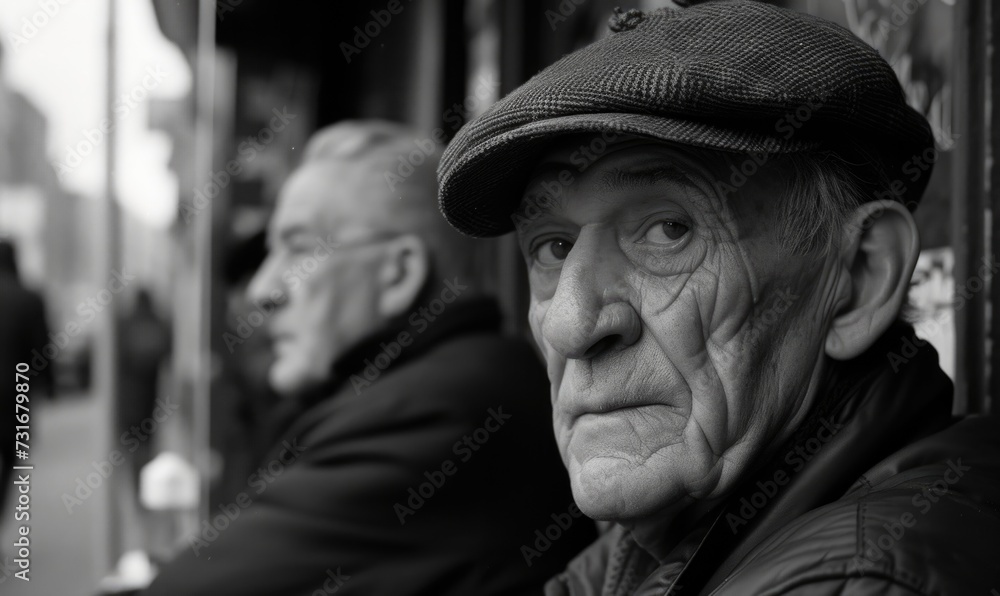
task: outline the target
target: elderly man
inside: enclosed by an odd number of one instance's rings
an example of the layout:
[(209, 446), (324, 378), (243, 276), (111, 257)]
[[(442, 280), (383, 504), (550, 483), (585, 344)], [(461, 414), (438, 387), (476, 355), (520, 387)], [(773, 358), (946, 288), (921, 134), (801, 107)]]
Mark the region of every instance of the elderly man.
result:
[[(274, 343), (275, 360), (268, 374), (277, 393), (300, 404), (301, 412), (234, 502), (216, 510), (178, 561), (167, 567), (148, 593), (170, 595), (455, 594), (540, 594), (543, 583), (595, 537), (594, 525), (574, 508), (568, 482), (548, 427), (550, 414), (544, 372), (528, 342), (500, 337), (498, 307), (476, 290), (470, 241), (446, 225), (437, 210), (436, 153), (388, 185), (386, 173), (397, 172), (398, 158), (419, 150), (414, 131), (383, 122), (345, 122), (318, 132), (305, 150), (304, 163), (283, 186), (269, 230), (270, 253), (248, 288), (249, 297), (267, 314), (267, 330)], [(526, 558), (521, 547), (539, 542), (544, 553)]]
[(529, 269), (531, 329), (547, 360), (556, 435), (577, 504), (586, 515), (616, 524), (546, 587), (550, 595), (987, 594), (1000, 589), (1000, 451), (992, 418), (951, 421), (953, 385), (938, 367), (936, 353), (899, 318), (920, 244), (912, 213), (931, 173), (911, 160), (935, 152), (930, 127), (907, 103), (892, 70), (875, 52), (839, 26), (759, 2), (735, 0), (616, 14), (610, 35), (554, 63), (461, 130), (445, 153), (439, 172), (443, 213), (456, 228), (475, 237), (515, 231)]

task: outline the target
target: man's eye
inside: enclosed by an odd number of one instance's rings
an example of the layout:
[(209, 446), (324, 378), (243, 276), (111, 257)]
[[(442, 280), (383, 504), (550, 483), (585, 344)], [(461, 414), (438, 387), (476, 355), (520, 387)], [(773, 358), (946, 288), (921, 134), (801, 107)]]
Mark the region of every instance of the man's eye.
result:
[(296, 256), (308, 253), (314, 249), (317, 245), (317, 241), (314, 239), (306, 237), (296, 237), (285, 242), (283, 247), (288, 254)]
[(568, 255), (573, 246), (571, 242), (559, 239), (552, 239), (539, 244), (535, 251), (535, 260), (540, 264), (544, 266), (551, 266), (560, 264)]
[(666, 221), (655, 222), (646, 233), (643, 240), (656, 244), (672, 244), (683, 237), (689, 230), (689, 226), (675, 221), (665, 220)]

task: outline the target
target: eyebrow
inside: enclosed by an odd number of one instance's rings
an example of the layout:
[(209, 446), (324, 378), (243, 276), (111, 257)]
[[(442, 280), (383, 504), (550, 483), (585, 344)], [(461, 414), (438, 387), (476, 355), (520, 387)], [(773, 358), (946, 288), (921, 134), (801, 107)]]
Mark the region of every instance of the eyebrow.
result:
[(311, 231), (307, 226), (300, 224), (296, 224), (284, 229), (277, 233), (268, 233), (266, 236), (266, 245), (268, 250), (272, 250), (276, 242), (286, 243), (292, 238), (296, 236), (310, 233)]
[[(691, 175), (675, 165), (660, 161), (653, 163), (644, 163), (631, 167), (615, 167), (601, 174), (598, 181), (605, 191), (614, 192), (645, 189), (667, 182), (690, 188), (700, 188)], [(533, 203), (537, 213), (536, 218), (548, 216), (565, 206), (566, 198), (564, 193), (554, 196), (543, 190), (529, 190), (524, 195), (514, 214), (524, 216), (528, 203)], [(565, 168), (565, 163), (549, 161), (540, 165), (532, 177), (533, 183), (531, 188), (537, 189), (539, 180), (556, 180), (559, 172)]]

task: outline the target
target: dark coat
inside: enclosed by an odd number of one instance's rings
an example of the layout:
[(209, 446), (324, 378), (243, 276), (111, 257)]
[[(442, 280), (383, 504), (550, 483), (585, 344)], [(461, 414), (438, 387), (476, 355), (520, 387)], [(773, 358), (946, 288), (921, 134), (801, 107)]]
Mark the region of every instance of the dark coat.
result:
[[(20, 461), (15, 459), (17, 437), (18, 415), (28, 414), (37, 413), (39, 398), (52, 394), (54, 364), (41, 353), (49, 342), (44, 303), (40, 295), (23, 286), (18, 279), (10, 250), (0, 248), (0, 369), (4, 374), (5, 381), (0, 387), (0, 483), (0, 527), (8, 519), (13, 519), (13, 513), (6, 509), (6, 497), (10, 492), (14, 465)], [(28, 391), (18, 391), (25, 386), (25, 378), (16, 376), (18, 363), (28, 365), (26, 372)], [(16, 410), (16, 398), (19, 393), (27, 396), (28, 401), (23, 404), (28, 410)], [(31, 447), (37, 445), (37, 435), (33, 441), (29, 440), (22, 441)]]
[[(540, 556), (527, 565), (520, 546), (535, 542), (535, 530), (545, 531), (573, 502), (552, 435), (548, 382), (536, 356), (525, 341), (501, 338), (498, 333), (498, 313), (493, 303), (452, 304), (424, 329), (407, 324), (373, 340), (340, 362), (333, 392), (315, 400), (287, 430), (244, 492), (252, 501), (227, 528), (182, 553), (156, 578), (147, 595), (307, 595), (323, 593), (379, 595), (421, 594), (462, 595), (541, 593), (542, 584), (596, 537), (592, 521), (577, 518)], [(379, 342), (389, 343), (403, 329), (415, 337), (413, 344), (400, 350), (386, 370), (370, 369), (365, 380), (366, 362), (385, 364)]]
[(566, 572), (546, 586), (548, 595), (683, 595), (710, 594), (720, 596), (784, 595), (833, 596), (987, 595), (1000, 590), (1000, 429), (994, 417), (972, 417), (956, 422), (951, 417), (953, 386), (938, 366), (936, 352), (915, 338), (911, 328), (897, 324), (865, 354), (849, 362), (835, 364), (823, 383), (824, 405), (771, 462), (749, 476), (727, 501), (697, 524), (666, 561), (657, 563), (619, 527), (575, 559)]
[[(53, 373), (54, 365), (43, 352), (46, 345), (52, 342), (47, 324), (44, 301), (40, 295), (22, 285), (14, 273), (0, 270), (0, 313), (4, 313), (0, 320), (0, 365), (12, 378), (15, 366), (19, 363), (29, 364), (30, 390), (32, 394), (41, 393), (50, 394), (53, 390)], [(0, 390), (5, 397), (14, 393), (14, 383), (6, 383)]]

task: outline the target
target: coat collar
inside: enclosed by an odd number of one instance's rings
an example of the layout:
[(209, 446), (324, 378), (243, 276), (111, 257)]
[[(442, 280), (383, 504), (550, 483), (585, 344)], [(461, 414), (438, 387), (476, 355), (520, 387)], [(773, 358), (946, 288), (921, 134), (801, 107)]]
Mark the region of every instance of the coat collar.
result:
[(381, 343), (391, 343), (403, 332), (408, 332), (413, 342), (402, 350), (385, 371), (391, 371), (402, 363), (419, 356), (434, 346), (455, 336), (468, 333), (499, 330), (502, 315), (494, 299), (483, 297), (472, 297), (447, 304), (439, 314), (434, 315), (425, 308), (421, 311), (417, 309), (390, 322), (351, 348), (333, 363), (329, 377), (326, 381), (302, 394), (296, 400), (300, 406), (309, 406), (334, 394), (354, 375), (361, 375), (367, 365), (366, 360), (373, 361), (383, 350)]
[(414, 359), (440, 343), (462, 334), (499, 330), (502, 315), (494, 299), (483, 297), (461, 298), (448, 305), (432, 320), (424, 316), (426, 327), (411, 320), (414, 316), (424, 317), (417, 309), (395, 320), (370, 335), (347, 352), (332, 365), (327, 380), (299, 394), (279, 402), (269, 414), (272, 424), (271, 435), (276, 439), (275, 444), (279, 443), (282, 437), (297, 436), (316, 423), (317, 416), (311, 415), (320, 404), (339, 394), (353, 374), (363, 375), (366, 359), (373, 360), (382, 350), (380, 343), (394, 341), (402, 331), (409, 331), (414, 341), (399, 353), (385, 372), (391, 372), (399, 367), (401, 363)]

